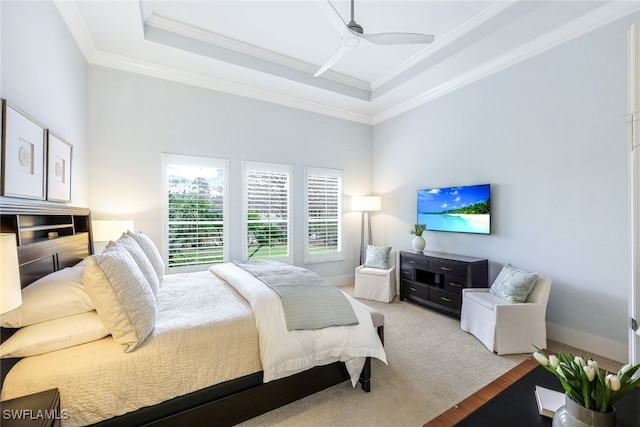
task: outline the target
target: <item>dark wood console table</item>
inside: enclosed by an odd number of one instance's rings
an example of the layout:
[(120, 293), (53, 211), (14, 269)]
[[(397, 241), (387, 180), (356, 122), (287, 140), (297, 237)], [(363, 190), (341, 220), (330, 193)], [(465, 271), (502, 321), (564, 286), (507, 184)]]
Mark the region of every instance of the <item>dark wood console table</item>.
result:
[[(534, 427), (539, 426), (547, 427), (552, 425), (552, 419), (541, 416), (538, 412), (534, 394), (535, 384), (562, 392), (562, 387), (556, 377), (542, 368), (534, 358), (529, 358), (486, 386), (425, 424), (424, 427), (449, 427), (453, 426), (464, 427), (492, 427), (501, 425)], [(618, 427), (637, 427), (640, 419), (640, 386), (622, 398), (615, 404)]]
[(454, 316), (459, 317), (462, 303), (462, 289), (472, 287), (488, 287), (488, 260), (460, 255), (427, 251), (422, 252), (412, 251), (400, 251), (400, 301), (406, 299), (429, 308), (435, 309)]

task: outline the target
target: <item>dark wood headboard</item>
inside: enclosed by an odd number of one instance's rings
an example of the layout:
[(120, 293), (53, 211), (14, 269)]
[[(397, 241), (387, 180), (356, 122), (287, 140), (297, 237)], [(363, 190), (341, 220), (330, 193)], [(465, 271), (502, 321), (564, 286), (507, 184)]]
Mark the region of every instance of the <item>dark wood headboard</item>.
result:
[[(75, 207), (52, 203), (0, 197), (0, 232), (16, 234), (21, 283), (23, 288), (46, 275), (77, 263), (94, 252), (91, 224), (91, 214), (88, 208)], [(0, 385), (9, 370), (19, 359), (1, 359), (0, 364)], [(0, 340), (5, 340), (14, 333), (15, 329), (0, 328)]]
[(16, 233), (22, 288), (41, 277), (52, 272), (74, 265), (94, 252), (91, 225), (91, 214), (88, 208), (75, 207), (44, 202), (38, 202), (0, 197), (0, 233)]

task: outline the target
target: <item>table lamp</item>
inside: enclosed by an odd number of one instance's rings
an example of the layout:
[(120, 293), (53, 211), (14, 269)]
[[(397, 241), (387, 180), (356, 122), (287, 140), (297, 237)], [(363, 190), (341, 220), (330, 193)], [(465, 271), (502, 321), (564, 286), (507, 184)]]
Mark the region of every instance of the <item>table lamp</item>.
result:
[(22, 301), (21, 296), (21, 285), (18, 258), (17, 252), (16, 235), (9, 233), (0, 233), (0, 313), (5, 313), (21, 305)]
[(96, 253), (101, 253), (106, 245), (106, 243), (112, 240), (117, 240), (122, 234), (128, 230), (134, 232), (134, 220), (93, 220), (92, 225), (93, 237), (94, 243), (99, 242), (101, 243), (101, 250), (98, 250), (96, 245)]

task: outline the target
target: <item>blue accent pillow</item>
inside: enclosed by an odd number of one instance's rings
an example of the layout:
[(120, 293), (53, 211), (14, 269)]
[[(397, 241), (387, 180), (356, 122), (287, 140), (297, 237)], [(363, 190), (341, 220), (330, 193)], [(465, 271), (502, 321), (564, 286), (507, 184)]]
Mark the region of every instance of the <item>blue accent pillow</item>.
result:
[(489, 289), (490, 293), (499, 297), (511, 303), (521, 303), (525, 302), (535, 283), (538, 277), (539, 273), (533, 273), (515, 268), (508, 262), (504, 267)]
[(390, 269), (389, 254), (391, 250), (391, 247), (386, 246), (377, 246), (367, 245), (366, 259), (364, 265), (365, 267), (383, 269)]

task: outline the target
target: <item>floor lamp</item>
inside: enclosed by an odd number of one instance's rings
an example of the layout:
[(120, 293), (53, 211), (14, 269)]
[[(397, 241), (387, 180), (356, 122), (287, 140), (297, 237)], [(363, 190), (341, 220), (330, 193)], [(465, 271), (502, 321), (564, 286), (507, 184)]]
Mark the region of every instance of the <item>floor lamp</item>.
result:
[(352, 211), (361, 212), (361, 229), (360, 252), (360, 265), (362, 265), (365, 259), (365, 255), (366, 247), (364, 241), (365, 213), (367, 214), (368, 224), (368, 244), (372, 245), (371, 222), (371, 212), (381, 210), (381, 200), (380, 196), (352, 196), (351, 203)]

